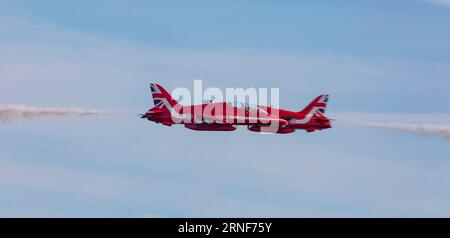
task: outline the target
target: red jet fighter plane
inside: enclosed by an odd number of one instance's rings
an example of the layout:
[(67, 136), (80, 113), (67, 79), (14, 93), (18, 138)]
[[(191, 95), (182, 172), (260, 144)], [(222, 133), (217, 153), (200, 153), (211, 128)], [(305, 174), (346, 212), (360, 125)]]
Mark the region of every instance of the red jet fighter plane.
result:
[(269, 127), (276, 125), (275, 129), (272, 128), (269, 132), (274, 133), (285, 134), (294, 132), (298, 129), (306, 130), (308, 132), (331, 128), (330, 120), (324, 115), (329, 96), (327, 95), (321, 95), (316, 98), (305, 108), (298, 112), (275, 108), (261, 105), (251, 106), (247, 104), (243, 104), (236, 106), (226, 102), (213, 102), (202, 104), (185, 106), (181, 105), (175, 100), (171, 96), (161, 85), (151, 83), (150, 88), (155, 106), (140, 117), (157, 123), (161, 123), (166, 126), (171, 126), (174, 124), (182, 124), (189, 129), (201, 131), (234, 131), (237, 125), (246, 125), (250, 131), (257, 132), (266, 132)]

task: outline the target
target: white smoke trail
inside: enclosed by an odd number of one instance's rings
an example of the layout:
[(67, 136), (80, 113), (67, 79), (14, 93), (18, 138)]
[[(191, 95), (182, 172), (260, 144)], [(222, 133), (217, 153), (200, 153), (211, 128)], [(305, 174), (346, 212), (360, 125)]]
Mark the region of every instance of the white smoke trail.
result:
[(420, 134), (425, 135), (430, 135), (439, 136), (445, 139), (450, 140), (450, 125), (431, 125), (423, 124), (425, 125), (409, 124), (398, 124), (376, 123), (366, 123), (363, 125), (373, 128), (378, 128), (389, 129), (403, 132), (407, 132)]
[(10, 106), (0, 107), (0, 122), (6, 123), (19, 120), (35, 118), (35, 117), (52, 116), (87, 116), (106, 115), (110, 115), (114, 113), (104, 111), (92, 110), (87, 110), (75, 108), (41, 108), (29, 107), (21, 105), (12, 105)]

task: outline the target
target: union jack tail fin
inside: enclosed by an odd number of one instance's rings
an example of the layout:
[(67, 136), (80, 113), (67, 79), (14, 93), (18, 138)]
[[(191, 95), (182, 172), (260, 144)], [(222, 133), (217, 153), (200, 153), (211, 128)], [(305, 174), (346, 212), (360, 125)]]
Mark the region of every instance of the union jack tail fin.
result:
[(173, 99), (169, 93), (161, 86), (159, 84), (151, 83), (150, 82), (150, 87), (152, 95), (155, 108), (161, 108), (159, 109), (165, 108), (169, 109), (174, 107), (177, 105), (179, 105), (177, 101)]
[(324, 117), (325, 109), (326, 109), (329, 97), (329, 95), (320, 95), (315, 99), (306, 107), (301, 111), (299, 112), (304, 114), (315, 113), (313, 114), (317, 117)]

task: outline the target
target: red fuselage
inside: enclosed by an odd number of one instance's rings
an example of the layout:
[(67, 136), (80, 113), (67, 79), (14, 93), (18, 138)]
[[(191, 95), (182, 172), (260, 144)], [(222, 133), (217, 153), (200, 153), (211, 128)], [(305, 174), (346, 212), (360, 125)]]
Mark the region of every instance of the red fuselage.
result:
[(146, 112), (142, 117), (152, 121), (169, 126), (176, 124), (183, 124), (188, 128), (194, 130), (217, 131), (232, 131), (236, 129), (233, 125), (247, 125), (249, 130), (256, 132), (261, 132), (261, 128), (269, 126), (272, 124), (278, 124), (279, 127), (276, 133), (289, 133), (293, 132), (297, 129), (302, 129), (310, 132), (324, 129), (331, 128), (330, 120), (323, 118), (318, 118), (313, 114), (309, 113), (296, 112), (280, 109), (275, 109), (270, 107), (258, 106), (257, 108), (235, 107), (223, 102), (224, 103), (213, 103), (187, 106), (183, 106), (177, 110), (165, 108), (153, 108)]

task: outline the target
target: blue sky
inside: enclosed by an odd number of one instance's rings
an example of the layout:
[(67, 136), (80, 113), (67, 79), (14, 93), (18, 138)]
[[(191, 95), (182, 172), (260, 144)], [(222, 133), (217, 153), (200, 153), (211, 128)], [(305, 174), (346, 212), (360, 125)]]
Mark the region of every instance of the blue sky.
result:
[(397, 0), (393, 1), (116, 1), (0, 1), (0, 104), (94, 108), (121, 112), (119, 116), (91, 118), (46, 118), (0, 125), (0, 216), (99, 217), (248, 216), (307, 217), (379, 217), (450, 216), (449, 143), (442, 139), (353, 126), (337, 121), (333, 129), (312, 134), (300, 133), (280, 136), (261, 135), (241, 129), (233, 133), (199, 133), (180, 127), (167, 128), (138, 119), (135, 115), (151, 107), (148, 82), (158, 82), (170, 89), (177, 87), (193, 88), (193, 79), (202, 79), (205, 87), (280, 87), (280, 105), (289, 109), (300, 109), (315, 96), (324, 92), (331, 94), (330, 113), (358, 119), (357, 115), (389, 115), (414, 121), (420, 115), (448, 124), (448, 117), (438, 117), (450, 113), (446, 104), (450, 99), (450, 9), (448, 1)]

